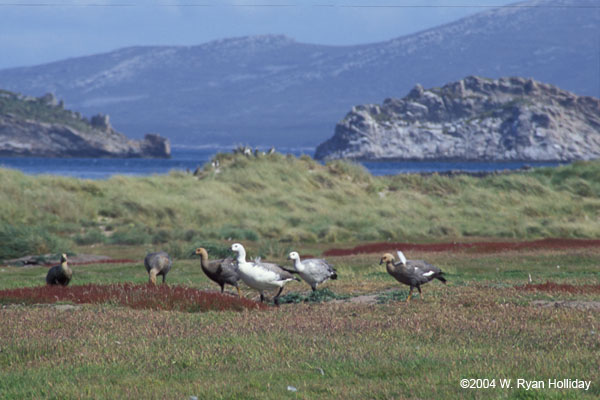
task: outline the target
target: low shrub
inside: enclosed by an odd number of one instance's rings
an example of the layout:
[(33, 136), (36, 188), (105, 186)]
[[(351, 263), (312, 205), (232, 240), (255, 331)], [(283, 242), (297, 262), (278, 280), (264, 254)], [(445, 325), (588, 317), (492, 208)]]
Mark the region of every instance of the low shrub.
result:
[(330, 289), (326, 288), (321, 290), (312, 291), (307, 295), (295, 292), (288, 293), (288, 294), (280, 297), (279, 301), (281, 304), (306, 302), (311, 303), (318, 303), (325, 302), (338, 299), (338, 300), (345, 299), (349, 298), (349, 295), (344, 295), (333, 293)]
[(111, 235), (109, 239), (109, 243), (113, 244), (132, 245), (137, 245), (146, 244), (151, 242), (151, 236), (139, 227), (131, 227), (129, 228), (122, 228), (117, 230)]
[(88, 229), (85, 233), (76, 235), (74, 238), (75, 243), (79, 245), (88, 245), (100, 243), (105, 243), (106, 239), (105, 235), (98, 229)]

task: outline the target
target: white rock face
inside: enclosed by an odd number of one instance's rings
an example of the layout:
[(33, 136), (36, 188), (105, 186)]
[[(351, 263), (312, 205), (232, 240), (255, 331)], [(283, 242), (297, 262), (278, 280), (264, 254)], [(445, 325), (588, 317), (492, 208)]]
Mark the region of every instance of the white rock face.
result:
[(347, 158), (368, 160), (389, 159), (429, 160), (436, 159), (485, 160), (527, 160), (536, 161), (590, 159), (600, 158), (600, 100), (592, 97), (579, 96), (550, 85), (523, 78), (503, 78), (494, 80), (471, 76), (440, 88), (424, 89), (418, 84), (404, 99), (386, 99), (382, 105), (356, 105), (336, 127), (334, 136), (317, 147), (315, 157), (319, 159)]

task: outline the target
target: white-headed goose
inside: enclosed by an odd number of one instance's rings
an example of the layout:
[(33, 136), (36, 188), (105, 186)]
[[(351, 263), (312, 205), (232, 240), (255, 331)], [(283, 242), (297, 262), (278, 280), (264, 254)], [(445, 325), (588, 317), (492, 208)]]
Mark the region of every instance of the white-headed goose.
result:
[(336, 270), (328, 263), (325, 260), (313, 258), (301, 261), (299, 254), (296, 252), (290, 252), (288, 258), (294, 262), (294, 267), (298, 273), (311, 287), (313, 291), (316, 291), (318, 285), (329, 279), (336, 280), (337, 276)]
[(264, 291), (280, 288), (273, 300), (277, 306), (279, 298), (285, 284), (293, 280), (300, 280), (291, 273), (276, 264), (259, 261), (251, 262), (246, 261), (246, 252), (243, 246), (239, 242), (232, 245), (231, 250), (237, 253), (237, 261), (240, 277), (246, 284), (260, 293), (261, 302), (264, 302)]

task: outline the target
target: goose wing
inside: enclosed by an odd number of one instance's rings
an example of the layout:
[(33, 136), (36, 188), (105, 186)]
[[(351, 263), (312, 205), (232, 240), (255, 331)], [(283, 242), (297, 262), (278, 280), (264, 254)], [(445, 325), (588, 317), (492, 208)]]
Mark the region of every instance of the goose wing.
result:
[(214, 271), (217, 276), (226, 281), (235, 281), (239, 280), (239, 267), (236, 261), (232, 258), (225, 258), (227, 259), (213, 260), (209, 264)]
[(407, 264), (407, 268), (415, 278), (422, 282), (426, 282), (432, 280), (436, 276), (442, 271), (440, 269), (430, 264), (423, 260), (408, 260)]
[(272, 263), (260, 262), (255, 262), (253, 266), (261, 268), (264, 270), (278, 275), (278, 278), (275, 280), (280, 280), (297, 279), (292, 273), (292, 272), (288, 270), (283, 268), (277, 264)]
[(322, 259), (307, 259), (302, 262), (306, 268), (309, 274), (323, 276), (327, 278), (331, 276), (336, 275), (337, 276), (335, 268), (330, 264), (326, 261)]

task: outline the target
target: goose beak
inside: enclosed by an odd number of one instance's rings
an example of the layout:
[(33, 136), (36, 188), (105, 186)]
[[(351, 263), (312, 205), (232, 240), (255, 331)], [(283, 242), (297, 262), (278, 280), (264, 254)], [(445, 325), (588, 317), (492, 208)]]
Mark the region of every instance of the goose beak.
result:
[(382, 265), (384, 261), (383, 257), (382, 259), (381, 257), (379, 264), (380, 265)]

